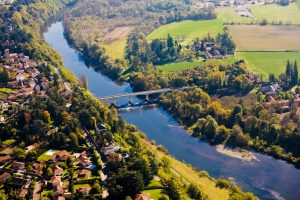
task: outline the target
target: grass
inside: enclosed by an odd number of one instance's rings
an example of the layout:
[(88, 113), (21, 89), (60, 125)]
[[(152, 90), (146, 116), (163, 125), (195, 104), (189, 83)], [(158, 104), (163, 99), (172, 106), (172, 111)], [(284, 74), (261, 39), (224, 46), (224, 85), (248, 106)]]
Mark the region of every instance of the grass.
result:
[(217, 15), (217, 19), (221, 20), (224, 23), (230, 23), (235, 22), (233, 23), (249, 24), (254, 21), (252, 18), (248, 17), (242, 17), (238, 14), (235, 12), (235, 8), (229, 7), (223, 7), (221, 8), (217, 8), (216, 11)]
[(287, 60), (291, 60), (292, 61), (297, 60), (298, 63), (300, 63), (300, 53), (292, 52), (237, 52), (237, 57), (241, 59), (245, 59), (249, 66), (251, 70), (259, 74), (262, 74), (264, 78), (267, 78), (270, 73), (274, 73), (276, 75), (280, 75), (278, 74), (284, 73), (287, 61)]
[(126, 38), (121, 38), (123, 39), (116, 40), (109, 44), (105, 44), (101, 45), (105, 48), (107, 55), (115, 59), (119, 58), (120, 59), (124, 58), (125, 54), (125, 50), (127, 43), (127, 42)]
[(300, 27), (295, 25), (287, 25), (275, 26), (267, 25), (269, 26), (249, 25), (229, 25), (228, 28), (229, 32), (233, 39), (239, 51), (288, 51), (286, 50), (292, 51), (296, 51), (300, 50), (300, 42), (299, 38), (300, 32)]
[(90, 189), (91, 188), (90, 184), (76, 184), (75, 186), (74, 184), (74, 188), (75, 192), (77, 189), (84, 188), (89, 188)]
[[(47, 161), (52, 157), (49, 155), (47, 155), (47, 153), (49, 150), (43, 153), (43, 154), (38, 157), (38, 161)], [(57, 150), (56, 150), (54, 154), (58, 153), (59, 152), (61, 151)]]
[(297, 6), (300, 11), (300, 0), (297, 0), (296, 3)]
[(203, 64), (203, 62), (199, 61), (187, 62), (189, 61), (185, 61), (183, 62), (176, 62), (163, 65), (156, 66), (158, 70), (159, 69), (165, 71), (165, 72), (178, 71), (189, 69), (197, 66), (202, 66)]
[(16, 142), (16, 140), (14, 139), (9, 139), (4, 141), (3, 140), (2, 145), (7, 146), (8, 146)]
[(158, 200), (162, 195), (161, 196), (162, 189), (154, 189), (152, 190), (145, 190), (141, 193), (145, 194), (149, 194), (151, 198), (151, 199)]
[(209, 60), (205, 62), (201, 61), (196, 61), (188, 62), (188, 61), (169, 63), (170, 64), (160, 65), (156, 66), (156, 68), (161, 70), (165, 72), (180, 71), (190, 69), (196, 67), (201, 67), (205, 65), (207, 65), (211, 63), (219, 62), (227, 64), (231, 64), (238, 60), (235, 58), (226, 58), (222, 60), (216, 59)]
[(159, 39), (166, 39), (168, 34), (169, 34), (173, 37), (186, 42), (198, 37), (200, 38), (205, 36), (209, 33), (213, 36), (223, 32), (223, 25), (221, 21), (222, 20), (207, 20), (197, 21), (187, 20), (180, 22), (176, 22), (162, 26), (155, 30), (150, 34), (147, 37), (148, 40)]
[(4, 99), (8, 97), (10, 93), (14, 92), (13, 91), (12, 89), (8, 88), (0, 88), (0, 99)]
[(277, 21), (282, 21), (283, 23), (294, 24), (300, 24), (300, 21), (299, 0), (298, 1), (296, 6), (296, 3), (291, 3), (287, 6), (281, 6), (277, 4), (259, 5), (255, 5), (250, 7), (251, 10), (254, 15), (258, 21), (261, 21), (262, 19), (266, 19), (270, 22)]

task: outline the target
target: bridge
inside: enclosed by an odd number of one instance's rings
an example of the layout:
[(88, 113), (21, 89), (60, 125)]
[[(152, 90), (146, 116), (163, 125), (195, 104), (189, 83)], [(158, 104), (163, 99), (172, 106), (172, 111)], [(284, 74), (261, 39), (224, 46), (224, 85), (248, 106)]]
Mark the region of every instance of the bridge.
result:
[(176, 90), (184, 90), (192, 88), (193, 87), (182, 87), (180, 88), (167, 88), (156, 90), (144, 91), (138, 92), (126, 93), (114, 95), (109, 96), (105, 96), (98, 98), (101, 100), (115, 100), (119, 98), (123, 98), (128, 97), (130, 98), (136, 96), (146, 96), (146, 100), (149, 99), (149, 95), (154, 94), (161, 94)]

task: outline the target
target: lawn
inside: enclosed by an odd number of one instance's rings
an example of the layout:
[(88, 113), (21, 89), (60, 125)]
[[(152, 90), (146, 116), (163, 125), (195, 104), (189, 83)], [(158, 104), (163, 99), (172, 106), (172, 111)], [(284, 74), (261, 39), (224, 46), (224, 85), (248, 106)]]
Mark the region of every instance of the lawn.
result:
[(14, 139), (9, 139), (4, 141), (3, 140), (2, 145), (7, 146), (11, 145), (17, 141)]
[(274, 73), (275, 75), (279, 75), (280, 73), (284, 73), (287, 61), (288, 60), (290, 59), (292, 61), (297, 60), (298, 63), (300, 63), (300, 53), (290, 52), (237, 52), (237, 57), (240, 59), (245, 59), (248, 64), (250, 68), (250, 69), (259, 74), (262, 74), (264, 78), (267, 78), (270, 73)]
[(299, 37), (300, 33), (300, 27), (296, 25), (288, 25), (274, 26), (270, 25), (266, 26), (252, 25), (229, 25), (227, 27), (237, 47), (237, 50), (242, 51), (288, 51), (286, 50), (292, 51), (296, 51), (300, 50), (300, 41)]
[[(56, 154), (60, 152), (59, 150), (49, 150), (43, 153), (43, 154), (38, 157), (38, 161), (47, 161), (51, 158), (53, 154)], [(51, 151), (55, 152), (51, 155), (46, 155)]]
[(14, 92), (13, 91), (12, 89), (6, 88), (0, 88), (0, 99), (4, 99), (8, 97), (10, 93)]
[(300, 11), (300, 0), (297, 0), (296, 3), (297, 6)]
[(291, 3), (287, 6), (281, 6), (277, 4), (257, 5), (251, 6), (250, 8), (252, 12), (258, 21), (263, 20), (261, 19), (266, 19), (270, 22), (277, 21), (282, 21), (283, 23), (296, 24), (300, 24), (300, 13), (298, 5), (300, 4), (298, 0), (297, 5), (295, 4), (297, 3)]
[(190, 41), (195, 38), (199, 37), (200, 38), (205, 36), (209, 33), (213, 36), (223, 32), (223, 25), (221, 21), (222, 20), (205, 20), (197, 21), (187, 20), (180, 22), (175, 22), (170, 24), (164, 25), (155, 30), (147, 36), (148, 41), (149, 40), (158, 39), (166, 39), (168, 34), (182, 41), (186, 42)]
[(251, 18), (247, 17), (242, 17), (238, 14), (235, 12), (235, 8), (229, 7), (223, 7), (221, 8), (217, 8), (216, 11), (217, 15), (217, 19), (221, 20), (224, 23), (232, 23), (232, 22), (236, 23), (249, 24), (255, 21)]
[(156, 200), (160, 199), (158, 198), (162, 196), (161, 191), (162, 193), (162, 189), (154, 189), (152, 190), (145, 190), (141, 193), (145, 194), (149, 194), (151, 198), (151, 199)]
[(76, 190), (82, 188), (86, 188), (90, 189), (91, 188), (90, 184), (75, 184), (74, 187), (75, 192)]

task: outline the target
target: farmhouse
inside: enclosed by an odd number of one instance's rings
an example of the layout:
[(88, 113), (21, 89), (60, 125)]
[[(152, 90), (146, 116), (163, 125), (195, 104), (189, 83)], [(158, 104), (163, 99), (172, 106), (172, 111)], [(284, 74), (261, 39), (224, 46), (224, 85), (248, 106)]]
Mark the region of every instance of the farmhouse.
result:
[(13, 161), (11, 165), (13, 169), (20, 170), (25, 168), (25, 163), (24, 162), (20, 162), (14, 161), (14, 163)]
[(12, 176), (8, 173), (4, 173), (0, 175), (0, 183), (2, 183), (7, 180), (7, 179), (11, 177)]

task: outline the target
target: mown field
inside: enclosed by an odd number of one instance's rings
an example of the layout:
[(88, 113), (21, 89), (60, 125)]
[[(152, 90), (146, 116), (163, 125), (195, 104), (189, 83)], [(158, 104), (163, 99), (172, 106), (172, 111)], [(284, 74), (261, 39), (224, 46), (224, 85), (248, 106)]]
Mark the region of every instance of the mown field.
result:
[(295, 51), (300, 50), (300, 38), (299, 40), (300, 32), (300, 26), (296, 25), (288, 25), (274, 26), (270, 25), (266, 26), (252, 25), (228, 25), (228, 30), (234, 41), (237, 47), (237, 50), (242, 51), (287, 51), (285, 50)]
[(232, 22), (236, 23), (249, 24), (255, 21), (252, 18), (248, 17), (242, 17), (235, 12), (235, 8), (229, 7), (223, 7), (221, 8), (217, 8), (216, 11), (217, 15), (217, 19), (221, 20), (224, 23), (232, 23)]
[(240, 59), (245, 59), (249, 65), (250, 69), (259, 74), (262, 74), (265, 79), (267, 78), (270, 73), (275, 73), (273, 74), (278, 75), (285, 72), (285, 68), (288, 59), (294, 62), (296, 59), (299, 64), (300, 62), (300, 53), (292, 52), (237, 52), (237, 53), (236, 57)]
[(217, 33), (219, 33), (223, 32), (223, 26), (222, 21), (215, 19), (217, 20), (208, 20), (196, 21), (188, 20), (180, 22), (176, 22), (162, 26), (155, 30), (150, 34), (147, 37), (148, 40), (159, 39), (166, 39), (168, 34), (171, 34), (172, 37), (179, 39), (181, 39), (186, 42), (198, 37), (200, 38), (205, 36), (209, 33), (213, 36), (217, 35)]
[(298, 5), (300, 4), (298, 0), (297, 5), (296, 3), (292, 3), (287, 6), (281, 6), (277, 4), (259, 5), (251, 6), (251, 10), (254, 15), (258, 21), (263, 20), (261, 19), (266, 19), (270, 22), (277, 21), (282, 21), (283, 23), (300, 24), (300, 11)]

